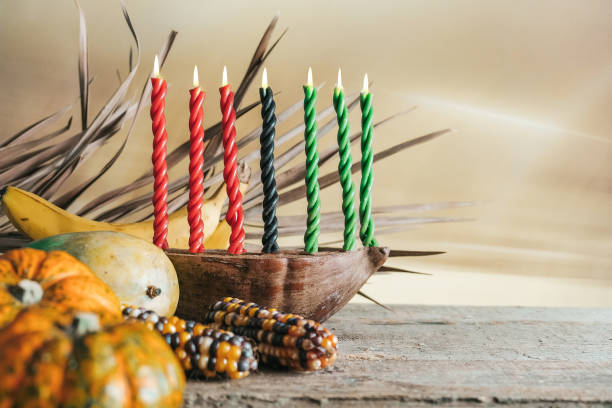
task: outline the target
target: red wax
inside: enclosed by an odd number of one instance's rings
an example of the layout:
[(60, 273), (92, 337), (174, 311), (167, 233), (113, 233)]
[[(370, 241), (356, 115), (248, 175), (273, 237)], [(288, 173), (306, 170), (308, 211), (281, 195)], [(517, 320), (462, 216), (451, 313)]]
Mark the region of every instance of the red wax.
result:
[(244, 215), (242, 207), (242, 195), (239, 189), (240, 185), (237, 175), (237, 152), (235, 122), (236, 118), (236, 114), (234, 108), (234, 94), (231, 90), (229, 84), (219, 88), (221, 97), (220, 101), (220, 105), (222, 113), (223, 143), (224, 149), (224, 169), (223, 173), (229, 200), (229, 206), (226, 216), (226, 220), (232, 229), (228, 252), (234, 254), (240, 254), (246, 252), (243, 247), (243, 243), (245, 238), (244, 223)]
[(153, 243), (157, 246), (163, 249), (168, 249), (167, 237), (168, 231), (168, 207), (167, 203), (168, 191), (168, 181), (166, 155), (167, 155), (167, 136), (164, 113), (166, 90), (166, 82), (161, 78), (155, 77), (151, 79), (152, 86), (150, 115), (152, 120), (152, 128), (154, 136), (153, 143), (153, 152), (152, 157), (154, 177), (154, 192), (153, 196), (154, 214), (154, 230)]
[(205, 94), (199, 87), (195, 87), (189, 91), (191, 95), (190, 102), (190, 116), (189, 120), (190, 138), (189, 190), (188, 219), (190, 228), (189, 247), (190, 252), (197, 253), (204, 251), (203, 240), (203, 231), (204, 227), (201, 215), (201, 209), (203, 201), (204, 188), (203, 183), (203, 165), (204, 143), (203, 112), (203, 102)]

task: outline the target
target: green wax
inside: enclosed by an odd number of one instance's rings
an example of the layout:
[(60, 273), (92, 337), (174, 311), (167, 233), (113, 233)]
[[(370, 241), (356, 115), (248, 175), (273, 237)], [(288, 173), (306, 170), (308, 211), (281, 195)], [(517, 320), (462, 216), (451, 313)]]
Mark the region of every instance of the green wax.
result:
[(318, 166), (317, 135), (316, 112), (316, 103), (317, 93), (315, 88), (309, 84), (303, 87), (305, 96), (304, 101), (305, 144), (306, 162), (306, 170), (305, 181), (307, 189), (307, 198), (308, 204), (307, 211), (308, 215), (307, 220), (307, 227), (304, 237), (305, 251), (311, 253), (318, 252), (318, 240), (320, 232), (320, 211), (319, 190), (318, 175), (319, 171)]
[(338, 170), (340, 177), (340, 182), (342, 189), (342, 210), (345, 218), (344, 229), (344, 250), (353, 250), (355, 246), (356, 216), (354, 204), (354, 188), (351, 169), (352, 165), (350, 134), (350, 129), (348, 119), (348, 113), (342, 88), (335, 88), (333, 96), (333, 104), (337, 115), (338, 129), (337, 139), (339, 148), (339, 154), (340, 158), (338, 166)]
[(377, 246), (378, 244), (374, 236), (374, 223), (371, 212), (371, 193), (373, 178), (373, 172), (372, 168), (373, 160), (372, 142), (373, 136), (373, 120), (372, 97), (369, 92), (362, 92), (360, 96), (360, 103), (362, 115), (361, 120), (362, 131), (361, 144), (361, 151), (362, 155), (361, 162), (360, 203), (359, 210), (360, 222), (361, 226), (359, 235), (363, 246)]

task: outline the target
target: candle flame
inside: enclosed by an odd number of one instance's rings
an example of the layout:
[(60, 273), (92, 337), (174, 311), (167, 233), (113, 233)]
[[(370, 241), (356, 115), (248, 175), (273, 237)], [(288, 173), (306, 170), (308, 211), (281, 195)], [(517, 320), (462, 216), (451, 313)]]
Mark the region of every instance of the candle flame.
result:
[(228, 85), (227, 74), (227, 69), (225, 65), (223, 69), (222, 82), (222, 86), (224, 86)]
[(160, 77), (160, 70), (158, 57), (159, 56), (155, 55), (153, 73), (153, 77), (158, 78)]
[(268, 83), (267, 70), (268, 69), (264, 68), (262, 76), (262, 88), (266, 89), (267, 87), (268, 89)]
[(193, 78), (193, 87), (195, 88), (199, 86), (199, 77), (197, 65), (195, 67), (194, 65)]
[(342, 83), (341, 70), (339, 67), (338, 73), (338, 77), (336, 87), (336, 89), (343, 89)]
[(363, 84), (362, 93), (366, 94), (369, 93), (368, 82), (368, 77), (367, 72), (364, 77)]
[(313, 86), (312, 70), (310, 66), (308, 70), (307, 82), (307, 86)]

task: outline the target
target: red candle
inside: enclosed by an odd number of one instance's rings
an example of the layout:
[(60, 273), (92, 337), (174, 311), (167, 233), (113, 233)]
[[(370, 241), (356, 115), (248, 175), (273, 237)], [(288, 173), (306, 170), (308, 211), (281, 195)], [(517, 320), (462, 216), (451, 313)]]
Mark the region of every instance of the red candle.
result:
[(167, 203), (168, 191), (168, 181), (166, 155), (167, 136), (164, 113), (166, 92), (167, 88), (166, 83), (159, 75), (159, 63), (156, 55), (154, 65), (154, 73), (151, 79), (152, 86), (150, 115), (152, 120), (152, 128), (154, 137), (153, 142), (153, 152), (152, 157), (154, 177), (154, 192), (153, 196), (154, 214), (154, 230), (153, 243), (157, 246), (163, 249), (168, 249), (167, 237), (168, 231), (168, 207)]
[(189, 189), (188, 220), (190, 228), (189, 249), (191, 253), (198, 253), (204, 251), (203, 240), (203, 231), (204, 227), (201, 215), (201, 211), (204, 190), (203, 181), (204, 128), (203, 127), (203, 101), (206, 94), (199, 88), (197, 65), (194, 69), (193, 80), (193, 87), (190, 91), (191, 96), (189, 105), (190, 109), (189, 127), (190, 129), (190, 153), (189, 176)]
[(246, 252), (243, 246), (245, 236), (244, 225), (244, 215), (242, 207), (242, 196), (239, 189), (240, 185), (237, 175), (237, 152), (235, 122), (236, 118), (236, 114), (234, 108), (234, 95), (227, 81), (227, 74), (226, 67), (224, 67), (222, 85), (219, 89), (221, 97), (220, 100), (220, 105), (222, 113), (222, 118), (224, 157), (224, 170), (223, 174), (229, 199), (229, 204), (226, 216), (226, 220), (232, 229), (228, 251), (230, 254), (240, 254)]

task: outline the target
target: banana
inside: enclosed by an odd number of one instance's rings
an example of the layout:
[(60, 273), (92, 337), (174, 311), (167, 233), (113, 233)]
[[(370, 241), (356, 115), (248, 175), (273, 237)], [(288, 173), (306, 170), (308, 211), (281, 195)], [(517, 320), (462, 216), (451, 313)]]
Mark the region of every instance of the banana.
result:
[[(58, 207), (46, 200), (34, 194), (15, 187), (8, 187), (2, 197), (5, 213), (14, 226), (20, 231), (32, 239), (37, 240), (64, 233), (88, 231), (113, 231), (122, 232), (149, 241), (153, 239), (153, 220), (124, 224), (93, 221), (73, 214)], [(221, 211), (227, 196), (225, 188), (221, 188), (210, 200), (205, 200), (202, 207), (202, 217), (204, 225), (204, 244), (207, 249), (226, 249), (229, 241), (229, 234), (226, 228), (222, 228), (224, 221), (219, 222)], [(171, 248), (178, 248), (187, 249), (189, 245), (189, 227), (187, 219), (187, 208), (186, 206), (169, 215), (168, 238), (168, 243)], [(244, 194), (248, 186), (248, 177), (244, 182), (241, 177), (240, 192)], [(207, 244), (208, 238), (214, 235), (211, 248)]]
[(206, 249), (228, 249), (229, 239), (232, 231), (229, 225), (226, 220), (222, 220), (218, 225), (214, 231), (208, 238), (205, 242), (204, 245)]

